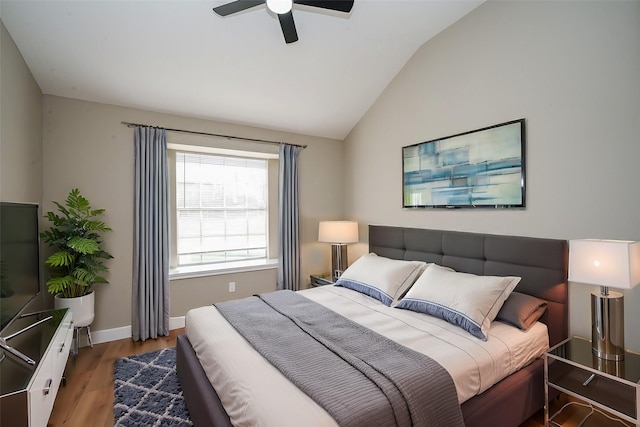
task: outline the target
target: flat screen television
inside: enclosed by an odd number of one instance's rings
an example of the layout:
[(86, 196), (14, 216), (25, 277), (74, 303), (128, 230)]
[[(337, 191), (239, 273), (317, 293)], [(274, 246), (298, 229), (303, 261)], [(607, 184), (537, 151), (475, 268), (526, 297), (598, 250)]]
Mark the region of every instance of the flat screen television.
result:
[(39, 245), (39, 209), (37, 204), (0, 202), (0, 333), (4, 330), (26, 307), (40, 292), (40, 268)]
[(525, 208), (525, 119), (518, 119), (513, 121), (408, 146), (402, 147), (403, 173), (403, 208)]

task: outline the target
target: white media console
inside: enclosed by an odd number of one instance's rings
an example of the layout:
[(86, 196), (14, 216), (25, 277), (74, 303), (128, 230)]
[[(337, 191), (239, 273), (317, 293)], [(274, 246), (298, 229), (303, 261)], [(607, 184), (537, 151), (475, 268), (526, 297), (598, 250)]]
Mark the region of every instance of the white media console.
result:
[(41, 322), (36, 326), (10, 339), (6, 342), (36, 364), (30, 364), (4, 350), (0, 356), (0, 425), (16, 427), (46, 427), (67, 362), (73, 336), (72, 312), (66, 309), (44, 311), (18, 318), (11, 326), (12, 330), (18, 331), (36, 323)]

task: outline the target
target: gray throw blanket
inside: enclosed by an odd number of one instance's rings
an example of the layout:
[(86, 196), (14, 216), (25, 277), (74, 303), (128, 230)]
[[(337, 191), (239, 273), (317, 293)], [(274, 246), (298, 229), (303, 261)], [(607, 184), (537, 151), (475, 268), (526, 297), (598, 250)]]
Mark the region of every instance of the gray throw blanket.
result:
[(431, 426), (435, 427), (464, 426), (463, 420), (454, 384), (447, 371), (430, 358), (394, 342), (292, 291), (280, 291), (217, 304), (217, 309), (245, 338), (248, 342), (300, 389), (326, 410), (340, 426), (399, 426)]

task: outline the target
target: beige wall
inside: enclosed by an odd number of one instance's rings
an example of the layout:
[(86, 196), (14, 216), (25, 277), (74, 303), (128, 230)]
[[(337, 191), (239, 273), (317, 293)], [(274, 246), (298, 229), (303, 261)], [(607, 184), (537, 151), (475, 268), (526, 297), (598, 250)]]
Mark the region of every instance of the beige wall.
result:
[[(50, 201), (63, 199), (70, 188), (78, 186), (96, 207), (107, 208), (106, 220), (115, 231), (105, 238), (107, 249), (117, 257), (111, 263), (110, 284), (98, 289), (95, 331), (130, 325), (133, 181), (132, 130), (119, 123), (127, 121), (309, 144), (301, 157), (301, 210), (303, 277), (329, 268), (329, 245), (317, 243), (317, 222), (324, 219), (349, 219), (361, 221), (361, 241), (366, 242), (366, 224), (372, 223), (562, 238), (596, 237), (640, 240), (640, 193), (635, 188), (635, 172), (640, 154), (640, 84), (637, 77), (640, 73), (640, 2), (497, 2), (489, 1), (424, 46), (413, 57), (348, 137), (343, 150), (341, 142), (48, 96), (43, 99), (20, 54), (2, 25), (1, 68), (0, 196), (1, 200), (40, 201), (50, 210)], [(527, 118), (527, 209), (503, 211), (405, 211), (401, 209), (401, 146), (522, 117)], [(275, 270), (172, 281), (172, 316), (180, 316), (191, 307), (229, 298), (228, 281), (237, 281), (238, 297), (275, 286)], [(588, 287), (571, 284), (571, 333), (589, 336)], [(640, 351), (640, 319), (630, 314), (640, 307), (640, 289), (626, 292), (628, 346)], [(366, 243), (350, 246), (350, 260), (366, 251)]]
[[(636, 188), (638, 161), (640, 155), (640, 2), (518, 2), (488, 1), (419, 49), (345, 141), (346, 187), (346, 214), (359, 222), (571, 239), (587, 237), (640, 240), (640, 193)], [(518, 118), (527, 119), (527, 209), (521, 210), (401, 210), (401, 147)], [(593, 287), (571, 284), (571, 333), (590, 337), (589, 292)], [(626, 344), (640, 351), (640, 318), (635, 313), (640, 307), (640, 287), (626, 293)], [(356, 249), (362, 252), (367, 248), (360, 244)]]
[[(71, 188), (78, 187), (94, 206), (108, 209), (104, 219), (115, 230), (105, 236), (105, 248), (116, 257), (110, 262), (109, 285), (98, 285), (96, 315), (92, 328), (97, 331), (127, 326), (131, 323), (131, 299), (133, 210), (133, 130), (122, 125), (121, 121), (138, 122), (192, 130), (282, 141), (309, 145), (300, 156), (302, 263), (303, 284), (308, 285), (310, 274), (328, 270), (330, 262), (329, 245), (317, 243), (317, 222), (324, 219), (342, 219), (343, 177), (342, 143), (338, 141), (169, 115), (49, 96), (43, 96), (6, 29), (1, 25), (1, 81), (0, 200), (42, 203), (44, 211), (53, 209), (52, 200), (63, 200)], [(201, 305), (275, 289), (276, 269), (218, 275), (209, 277), (177, 280), (171, 282), (171, 316), (182, 316), (189, 309)], [(186, 136), (170, 132), (169, 141), (194, 142)], [(228, 293), (229, 281), (236, 281), (236, 293)]]
[[(0, 201), (37, 203), (41, 205), (43, 188), (42, 173), (42, 94), (15, 43), (0, 20)], [(44, 291), (40, 297), (31, 302), (26, 311), (36, 311), (51, 304), (51, 298)]]
[[(105, 236), (105, 249), (116, 257), (110, 261), (109, 285), (98, 285), (96, 296), (96, 319), (91, 328), (97, 331), (131, 325), (131, 310), (133, 219), (133, 130), (121, 124), (122, 121), (165, 126), (175, 128), (289, 142), (309, 145), (300, 155), (300, 179), (302, 254), (303, 282), (308, 283), (308, 274), (326, 270), (329, 265), (329, 247), (316, 242), (318, 220), (328, 218), (339, 218), (342, 213), (342, 142), (215, 122), (69, 99), (46, 95), (43, 102), (43, 139), (44, 209), (53, 209), (52, 200), (63, 200), (71, 188), (78, 187), (95, 208), (107, 209), (104, 220), (114, 231)], [(191, 308), (223, 300), (275, 289), (276, 272), (272, 269), (253, 272), (219, 275), (202, 278), (175, 280), (171, 282), (171, 316), (182, 316)], [(184, 142), (183, 134), (169, 133), (169, 142)], [(236, 281), (237, 291), (231, 295), (228, 291), (229, 281)], [(327, 174), (327, 164), (336, 166)]]
[(7, 201), (41, 203), (42, 197), (42, 94), (21, 55), (4, 25), (0, 21), (0, 189), (0, 200)]

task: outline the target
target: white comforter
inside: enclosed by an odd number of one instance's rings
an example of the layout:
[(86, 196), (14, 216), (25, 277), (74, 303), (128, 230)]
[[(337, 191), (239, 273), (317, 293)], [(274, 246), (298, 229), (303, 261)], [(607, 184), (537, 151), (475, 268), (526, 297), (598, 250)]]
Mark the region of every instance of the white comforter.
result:
[[(304, 296), (397, 342), (429, 356), (441, 364), (452, 376), (461, 403), (489, 388), (494, 384), (542, 355), (548, 347), (548, 336), (546, 326), (539, 322), (526, 332), (500, 322), (493, 322), (486, 342), (479, 340), (460, 328), (427, 315), (389, 307), (369, 297), (345, 288), (329, 286), (300, 291)], [(189, 311), (186, 316), (186, 333), (210, 381), (217, 392), (234, 426), (284, 427), (289, 426), (337, 426), (330, 415), (298, 389), (246, 342), (212, 305)]]

